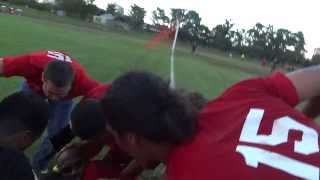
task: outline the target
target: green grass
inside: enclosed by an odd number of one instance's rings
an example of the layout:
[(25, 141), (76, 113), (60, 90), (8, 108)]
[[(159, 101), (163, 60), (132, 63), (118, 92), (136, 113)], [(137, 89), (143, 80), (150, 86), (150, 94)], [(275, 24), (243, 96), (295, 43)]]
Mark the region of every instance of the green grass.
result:
[[(168, 78), (169, 70), (169, 61), (170, 49), (163, 46), (156, 49), (145, 49), (143, 46), (146, 40), (130, 36), (113, 32), (91, 31), (80, 27), (75, 29), (73, 25), (69, 25), (61, 23), (53, 23), (49, 21), (41, 21), (31, 18), (6, 15), (0, 14), (0, 27), (0, 43), (1, 49), (0, 56), (23, 53), (37, 50), (52, 49), (64, 50), (77, 59), (87, 70), (93, 77), (101, 81), (109, 81), (122, 73), (133, 69), (148, 70), (159, 74)], [(219, 63), (219, 56), (213, 55), (212, 58), (201, 55), (192, 55), (188, 52), (181, 50), (176, 53), (176, 64), (177, 84), (185, 88), (199, 91), (203, 93), (208, 97), (213, 97), (220, 93), (224, 88), (241, 79), (256, 75), (256, 73), (242, 71), (241, 69), (237, 69), (237, 66), (248, 68), (233, 59), (228, 62)], [(6, 84), (4, 89), (0, 92), (0, 97), (2, 97), (16, 88), (18, 80), (6, 79), (0, 79), (0, 85)], [(231, 65), (236, 67), (230, 71)]]

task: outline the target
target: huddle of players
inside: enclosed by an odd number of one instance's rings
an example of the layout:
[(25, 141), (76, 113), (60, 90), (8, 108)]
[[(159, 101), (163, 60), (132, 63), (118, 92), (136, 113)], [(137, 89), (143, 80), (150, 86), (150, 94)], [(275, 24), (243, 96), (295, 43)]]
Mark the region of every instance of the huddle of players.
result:
[[(28, 54), (0, 58), (0, 74), (5, 77), (20, 76), (25, 79), (20, 90), (4, 98), (0, 104), (0, 157), (1, 179), (34, 179), (34, 174), (28, 160), (19, 151), (23, 151), (41, 136), (47, 126), (47, 133), (38, 151), (38, 156), (33, 157), (33, 167), (37, 172), (47, 168), (50, 158), (56, 153), (56, 174), (49, 174), (43, 179), (74, 179), (95, 180), (101, 178), (136, 179), (143, 169), (156, 167), (160, 162), (166, 164), (165, 180), (209, 179), (232, 179), (241, 177), (241, 179), (319, 179), (320, 165), (319, 138), (320, 127), (312, 120), (319, 114), (320, 97), (320, 67), (314, 67), (287, 74), (278, 72), (270, 76), (244, 80), (225, 90), (218, 98), (208, 101), (199, 94), (170, 89), (165, 81), (156, 75), (148, 72), (129, 72), (117, 78), (111, 83), (101, 83), (91, 78), (73, 58), (60, 51), (42, 51)], [(106, 144), (109, 148), (107, 155), (101, 160), (92, 160)], [(295, 106), (304, 100), (309, 100), (304, 110), (304, 114), (295, 110)], [(73, 108), (72, 99), (82, 95), (80, 102)], [(69, 143), (76, 135), (81, 141)]]

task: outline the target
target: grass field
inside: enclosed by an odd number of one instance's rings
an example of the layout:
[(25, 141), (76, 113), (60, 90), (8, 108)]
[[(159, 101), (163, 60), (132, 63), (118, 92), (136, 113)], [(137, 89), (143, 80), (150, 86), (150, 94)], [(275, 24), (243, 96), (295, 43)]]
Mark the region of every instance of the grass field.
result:
[[(71, 25), (40, 20), (30, 18), (5, 15), (0, 14), (0, 48), (1, 46), (0, 56), (24, 53), (37, 50), (50, 49), (64, 50), (77, 59), (87, 70), (93, 77), (101, 81), (107, 81), (111, 80), (118, 75), (132, 69), (148, 70), (159, 74), (168, 78), (169, 68), (169, 56), (170, 52), (169, 48), (163, 46), (156, 49), (145, 49), (143, 46), (146, 40), (123, 34), (118, 34), (114, 32), (92, 31)], [(208, 97), (214, 97), (226, 87), (239, 80), (257, 74), (261, 69), (258, 65), (241, 62), (236, 59), (230, 59), (222, 55), (210, 54), (207, 52), (203, 55), (191, 55), (188, 51), (184, 51), (184, 47), (179, 49), (176, 54), (176, 73), (178, 85), (185, 88), (202, 92)], [(1, 98), (16, 88), (18, 80), (1, 79), (0, 82), (3, 88), (0, 93)]]
[[(0, 14), (0, 56), (11, 55), (40, 50), (51, 49), (62, 50), (67, 52), (79, 61), (93, 77), (103, 82), (109, 81), (113, 79), (124, 72), (131, 70), (147, 70), (168, 78), (169, 72), (169, 60), (170, 50), (167, 45), (163, 45), (155, 49), (145, 49), (143, 46), (151, 35), (146, 35), (133, 33), (117, 32), (112, 30), (95, 28), (90, 26), (85, 26), (86, 24), (79, 21), (68, 18), (64, 19), (59, 17), (41, 18), (18, 16), (13, 16)], [(268, 73), (268, 69), (262, 68), (259, 64), (239, 59), (239, 57), (229, 58), (223, 53), (210, 49), (201, 49), (196, 55), (192, 55), (188, 46), (180, 43), (176, 55), (176, 77), (177, 85), (186, 89), (198, 91), (202, 93), (208, 98), (212, 98), (218, 95), (225, 88), (242, 79), (258, 75), (263, 75)], [(16, 90), (21, 80), (20, 78), (12, 78), (8, 79), (0, 78), (0, 98)], [(34, 148), (33, 146), (28, 152), (29, 156)]]

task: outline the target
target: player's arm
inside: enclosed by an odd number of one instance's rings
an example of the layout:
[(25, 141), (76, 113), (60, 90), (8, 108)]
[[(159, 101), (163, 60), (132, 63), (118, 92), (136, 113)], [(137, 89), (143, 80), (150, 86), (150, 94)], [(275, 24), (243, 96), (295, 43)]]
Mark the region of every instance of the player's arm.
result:
[(30, 59), (32, 58), (31, 55), (27, 54), (25, 55), (14, 56), (0, 57), (0, 76), (10, 77), (11, 76), (21, 76), (25, 77), (29, 76), (30, 70)]
[[(83, 141), (81, 142), (72, 143), (67, 145), (57, 154), (56, 159), (58, 171), (65, 175), (78, 175), (82, 173), (83, 168), (88, 161), (90, 160), (91, 156), (95, 155), (101, 150), (102, 146), (102, 145), (98, 143), (98, 144), (90, 142)], [(72, 169), (71, 171), (69, 170)]]
[(318, 65), (319, 66), (314, 66), (307, 68), (302, 69), (291, 73), (287, 74), (287, 77), (291, 80), (293, 84), (296, 89), (300, 102), (307, 100), (309, 100), (303, 111), (306, 115), (312, 118), (314, 118), (318, 115), (320, 114), (320, 66)]
[(0, 57), (0, 76), (3, 76), (3, 59), (4, 58)]

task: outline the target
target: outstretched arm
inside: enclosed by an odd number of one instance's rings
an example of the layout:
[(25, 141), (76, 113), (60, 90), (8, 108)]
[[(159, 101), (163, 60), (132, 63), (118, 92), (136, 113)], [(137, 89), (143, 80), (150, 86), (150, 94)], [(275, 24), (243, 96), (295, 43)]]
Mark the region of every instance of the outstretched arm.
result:
[(305, 100), (309, 100), (316, 97), (320, 95), (320, 66), (311, 66), (313, 67), (306, 68), (287, 74), (287, 77), (291, 80), (295, 87), (299, 97), (300, 101), (301, 102)]
[(318, 65), (319, 66), (314, 66), (307, 68), (302, 69), (291, 73), (287, 74), (287, 77), (291, 80), (295, 87), (299, 97), (300, 101), (301, 102), (307, 100), (309, 101), (307, 103), (303, 110), (303, 113), (307, 116), (311, 118), (316, 118), (320, 113), (320, 66)]

